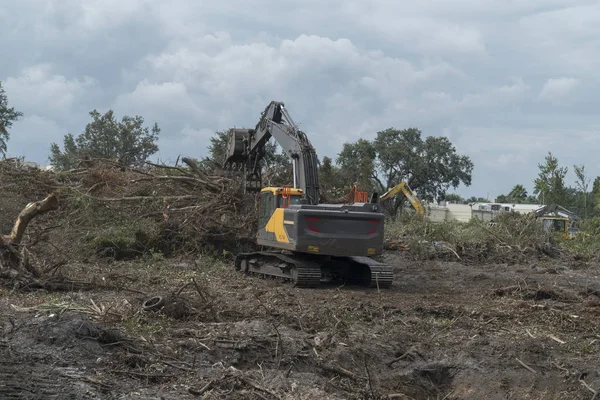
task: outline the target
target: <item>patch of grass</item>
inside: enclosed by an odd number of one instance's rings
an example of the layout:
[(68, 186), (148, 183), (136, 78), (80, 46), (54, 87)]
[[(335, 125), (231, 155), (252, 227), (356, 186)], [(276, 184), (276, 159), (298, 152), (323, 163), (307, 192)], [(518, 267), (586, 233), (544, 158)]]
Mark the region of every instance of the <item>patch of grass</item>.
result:
[(569, 351), (573, 353), (582, 355), (600, 353), (600, 348), (597, 344), (591, 343), (588, 341), (581, 341), (579, 342), (575, 342), (568, 345)]
[(584, 261), (591, 261), (596, 257), (600, 248), (600, 236), (596, 236), (586, 235), (585, 233), (581, 233), (571, 240), (561, 240), (561, 247), (578, 259)]
[(123, 326), (126, 332), (130, 335), (159, 335), (163, 333), (173, 325), (170, 319), (162, 314), (157, 314), (155, 318), (150, 318), (146, 315), (142, 315), (138, 313), (128, 318), (123, 321)]
[(578, 259), (582, 261), (590, 261), (594, 260), (598, 257), (598, 253), (600, 249), (600, 217), (595, 217), (587, 220), (583, 220), (580, 224), (579, 229), (574, 238), (561, 241), (561, 247)]

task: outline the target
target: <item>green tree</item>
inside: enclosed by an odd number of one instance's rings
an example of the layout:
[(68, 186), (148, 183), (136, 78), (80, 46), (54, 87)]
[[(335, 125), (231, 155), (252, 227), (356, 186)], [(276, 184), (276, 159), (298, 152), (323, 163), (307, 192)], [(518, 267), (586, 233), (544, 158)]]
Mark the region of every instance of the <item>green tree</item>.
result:
[(534, 182), (534, 192), (544, 204), (557, 204), (565, 206), (567, 201), (567, 191), (564, 180), (568, 171), (568, 167), (560, 167), (558, 160), (550, 151), (545, 158), (545, 163), (538, 165), (540, 172)]
[(592, 193), (599, 194), (600, 194), (600, 176), (597, 176), (594, 180), (592, 184)]
[(497, 196), (496, 201), (499, 203), (509, 203), (516, 204), (533, 203), (537, 203), (537, 199), (533, 196), (529, 195), (525, 187), (520, 184), (516, 184), (507, 195), (502, 194), (502, 195)]
[(456, 193), (449, 193), (442, 196), (442, 199), (449, 202), (460, 203), (465, 202), (465, 199), (460, 195)]
[(518, 203), (516, 204), (524, 203), (527, 201), (528, 195), (526, 188), (521, 184), (516, 184), (511, 190), (508, 195), (509, 201), (513, 203)]
[(591, 213), (594, 217), (600, 215), (600, 176), (597, 176), (594, 180), (592, 184), (592, 188), (589, 197), (589, 202), (590, 202), (589, 206)]
[(484, 203), (488, 203), (491, 201), (488, 199), (483, 197), (479, 197), (473, 196), (467, 199), (466, 200), (467, 203), (477, 203), (479, 202)]
[(140, 116), (124, 116), (121, 121), (117, 121), (111, 109), (102, 116), (96, 109), (90, 112), (93, 121), (86, 125), (85, 129), (79, 136), (75, 137), (70, 133), (64, 136), (63, 150), (55, 143), (51, 143), (51, 154), (49, 158), (51, 164), (60, 170), (70, 169), (76, 167), (80, 160), (99, 158), (115, 160), (127, 166), (138, 166), (143, 164), (149, 156), (158, 151), (157, 141), (160, 130), (157, 124), (153, 125), (152, 129), (143, 126), (145, 120)]
[(263, 180), (265, 185), (272, 186), (293, 185), (293, 166), (290, 158), (280, 147), (276, 142), (269, 141), (265, 146)]
[(8, 98), (4, 89), (0, 80), (0, 155), (5, 156), (7, 149), (7, 143), (10, 138), (10, 135), (8, 129), (12, 127), (13, 122), (15, 122), (19, 117), (23, 116), (23, 113), (14, 109), (14, 107), (9, 107)]
[(352, 185), (356, 184), (361, 191), (368, 191), (381, 190), (376, 181), (377, 177), (375, 163), (376, 163), (377, 153), (372, 142), (365, 139), (360, 139), (354, 143), (344, 143), (341, 151), (336, 160), (336, 164), (340, 166), (342, 178), (346, 183), (348, 190)]
[(223, 165), (225, 159), (227, 146), (227, 132), (217, 131), (210, 139), (210, 143), (207, 148), (208, 152), (208, 157), (203, 158), (200, 164), (204, 167), (208, 169), (221, 169)]
[[(346, 143), (337, 160), (343, 171), (360, 180), (369, 180), (365, 184), (370, 184), (374, 189), (383, 192), (404, 181), (416, 192), (420, 200), (434, 200), (442, 198), (450, 187), (457, 188), (461, 183), (470, 186), (473, 163), (469, 157), (457, 154), (456, 150), (447, 137), (428, 137), (423, 140), (420, 129), (412, 128), (401, 130), (390, 128), (377, 133), (374, 141), (370, 142), (364, 139), (359, 140), (353, 144)], [(404, 200), (403, 196), (395, 196), (393, 202), (392, 212), (394, 215)]]
[(326, 202), (332, 201), (348, 194), (350, 189), (350, 186), (344, 178), (342, 171), (338, 166), (334, 165), (333, 161), (330, 157), (324, 156), (319, 166), (319, 182), (323, 200)]
[(584, 218), (587, 218), (588, 210), (588, 195), (589, 185), (591, 178), (587, 174), (585, 170), (585, 165), (574, 165), (574, 170), (576, 177), (576, 186), (581, 195), (583, 208), (583, 213)]

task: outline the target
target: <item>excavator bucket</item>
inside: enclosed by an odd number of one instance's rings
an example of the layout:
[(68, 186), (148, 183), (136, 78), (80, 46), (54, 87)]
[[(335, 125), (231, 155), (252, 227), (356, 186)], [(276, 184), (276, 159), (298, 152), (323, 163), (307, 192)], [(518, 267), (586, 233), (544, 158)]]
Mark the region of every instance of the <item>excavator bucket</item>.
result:
[(244, 177), (244, 187), (245, 193), (259, 193), (262, 187), (262, 180), (260, 170), (248, 167), (247, 143), (250, 137), (250, 130), (246, 129), (230, 129), (228, 132), (228, 139), (226, 151), (226, 158), (224, 164), (224, 168), (228, 170), (242, 172)]
[(234, 167), (234, 169), (239, 169), (247, 159), (247, 154), (245, 154), (245, 144), (249, 136), (249, 129), (230, 129), (228, 132), (228, 139), (226, 151), (225, 167)]

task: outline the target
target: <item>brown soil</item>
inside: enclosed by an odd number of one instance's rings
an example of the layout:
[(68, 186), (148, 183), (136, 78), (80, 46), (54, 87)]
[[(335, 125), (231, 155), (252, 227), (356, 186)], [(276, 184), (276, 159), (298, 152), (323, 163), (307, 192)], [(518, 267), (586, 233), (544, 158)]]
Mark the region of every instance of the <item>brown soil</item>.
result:
[[(38, 217), (27, 229), (24, 245), (31, 252), (27, 258), (40, 275), (35, 285), (25, 273), (17, 283), (9, 268), (0, 269), (0, 399), (432, 399), (591, 399), (600, 387), (600, 286), (598, 262), (583, 262), (557, 252), (525, 250), (538, 244), (501, 246), (511, 254), (499, 252), (494, 243), (449, 251), (447, 259), (416, 261), (415, 257), (429, 258), (433, 255), (389, 250), (383, 258), (395, 267), (395, 285), (385, 290), (330, 286), (302, 290), (281, 282), (248, 277), (236, 272), (231, 261), (223, 263), (224, 255), (241, 250), (252, 235), (252, 216), (253, 203), (240, 204), (229, 180), (184, 172), (175, 179), (163, 172), (137, 172), (100, 168), (56, 175), (34, 171), (26, 173), (3, 161), (0, 166), (3, 191), (0, 197), (0, 234), (8, 234), (19, 212), (28, 202), (40, 200), (57, 188), (63, 195), (59, 210)], [(221, 191), (228, 186), (233, 193), (226, 196)], [(148, 305), (160, 295), (157, 306)]]
[[(299, 289), (282, 282), (243, 276), (230, 265), (208, 258), (177, 260), (97, 262), (62, 267), (63, 274), (97, 282), (97, 289), (83, 292), (12, 292), (8, 286), (0, 290), (0, 398), (39, 399), (275, 399), (592, 399), (592, 390), (600, 390), (600, 284), (597, 264), (500, 265), (470, 266), (449, 262), (417, 262), (405, 260), (403, 253), (388, 252), (384, 257), (395, 266), (395, 284), (388, 290), (327, 286), (317, 289)], [(161, 310), (142, 310), (143, 302), (156, 294), (164, 297), (166, 306)]]

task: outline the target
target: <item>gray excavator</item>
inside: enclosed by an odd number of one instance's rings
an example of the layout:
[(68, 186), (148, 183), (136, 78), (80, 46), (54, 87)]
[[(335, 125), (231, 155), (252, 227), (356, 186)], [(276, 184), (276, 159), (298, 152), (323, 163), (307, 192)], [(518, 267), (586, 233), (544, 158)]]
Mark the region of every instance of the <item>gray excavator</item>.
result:
[[(384, 214), (378, 201), (378, 194), (374, 192), (369, 200), (366, 192), (355, 192), (353, 200), (347, 204), (320, 204), (320, 194), (317, 153), (304, 132), (300, 131), (289, 115), (283, 102), (273, 101), (266, 107), (254, 129), (229, 129), (225, 169), (239, 173), (244, 179), (244, 193), (252, 193), (258, 197), (259, 211), (256, 244), (269, 248), (268, 250), (237, 254), (235, 262), (236, 269), (247, 274), (278, 278), (292, 282), (299, 287), (316, 287), (325, 282), (340, 282), (370, 287), (387, 288), (393, 283), (393, 268), (370, 257), (383, 253), (384, 235)], [(272, 136), (290, 158), (292, 165), (292, 186), (263, 187), (261, 173), (262, 160), (265, 154), (265, 145)]]

